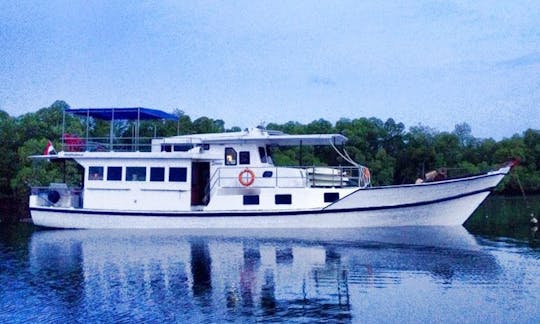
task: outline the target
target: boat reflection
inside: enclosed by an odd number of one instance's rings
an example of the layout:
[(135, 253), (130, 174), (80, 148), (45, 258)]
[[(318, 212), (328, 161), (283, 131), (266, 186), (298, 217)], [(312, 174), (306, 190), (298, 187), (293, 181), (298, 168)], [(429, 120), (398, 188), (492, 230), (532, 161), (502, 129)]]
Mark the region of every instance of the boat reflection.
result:
[(145, 231), (100, 231), (84, 230), (38, 231), (32, 235), (30, 250), (30, 267), (35, 284), (58, 291), (58, 299), (71, 305), (70, 312), (114, 320), (183, 320), (216, 321), (211, 316), (232, 320), (240, 318), (247, 320), (291, 319), (345, 321), (352, 320), (357, 301), (373, 290), (388, 288), (400, 284), (409, 278), (422, 276), (438, 284), (465, 282), (487, 282), (498, 276), (500, 269), (494, 257), (477, 246), (475, 239), (462, 228), (409, 228), (341, 230), (269, 231)]

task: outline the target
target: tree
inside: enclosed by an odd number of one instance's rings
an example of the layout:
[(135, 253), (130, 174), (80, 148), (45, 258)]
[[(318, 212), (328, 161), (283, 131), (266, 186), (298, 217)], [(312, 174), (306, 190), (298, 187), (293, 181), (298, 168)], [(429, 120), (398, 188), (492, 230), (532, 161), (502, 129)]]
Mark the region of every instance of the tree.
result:
[(321, 118), (322, 119), (312, 121), (312, 122), (308, 124), (305, 128), (307, 134), (328, 134), (333, 133), (334, 130), (332, 124), (328, 121)]
[(434, 145), (435, 156), (434, 167), (437, 168), (443, 167), (452, 168), (456, 168), (458, 164), (462, 159), (462, 148), (460, 145), (460, 139), (456, 134), (446, 133), (435, 134), (433, 146)]
[(18, 143), (15, 119), (11, 117), (4, 111), (0, 110), (0, 153), (2, 157), (0, 160), (0, 201), (11, 197), (12, 193), (10, 185), (10, 180), (15, 174), (17, 170), (17, 163), (13, 163), (17, 160), (17, 147)]
[(434, 138), (437, 133), (437, 131), (429, 127), (420, 125), (410, 128), (404, 139), (406, 144), (406, 149), (398, 156), (398, 168), (401, 174), (401, 182), (414, 182), (416, 178), (424, 176), (424, 173), (436, 167), (435, 163), (436, 157), (434, 146)]
[(461, 123), (455, 125), (455, 130), (454, 128), (453, 134), (457, 136), (461, 147), (466, 147), (472, 144), (474, 139), (471, 128), (467, 123)]
[(224, 130), (224, 122), (221, 120), (214, 120), (207, 117), (201, 117), (193, 121), (193, 132), (196, 133), (214, 133), (223, 132)]

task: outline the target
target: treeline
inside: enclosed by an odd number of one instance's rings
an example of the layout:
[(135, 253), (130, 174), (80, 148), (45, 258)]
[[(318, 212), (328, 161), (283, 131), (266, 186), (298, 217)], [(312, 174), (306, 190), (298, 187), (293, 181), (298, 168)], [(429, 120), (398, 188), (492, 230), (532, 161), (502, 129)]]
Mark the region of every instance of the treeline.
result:
[[(268, 123), (267, 128), (278, 130), (291, 134), (299, 133), (340, 133), (349, 138), (345, 149), (354, 160), (370, 168), (374, 185), (379, 185), (413, 183), (427, 172), (443, 167), (447, 168), (449, 177), (454, 177), (483, 172), (494, 168), (513, 159), (519, 160), (519, 166), (515, 168), (511, 177), (506, 177), (497, 190), (508, 194), (521, 193), (521, 187), (528, 193), (540, 193), (540, 130), (529, 129), (520, 134), (498, 141), (491, 139), (480, 139), (473, 136), (469, 125), (465, 123), (457, 124), (452, 132), (441, 132), (427, 126), (414, 126), (406, 130), (405, 125), (390, 119), (383, 121), (377, 118), (360, 118), (354, 119), (342, 118), (333, 125), (324, 119), (320, 119), (305, 125), (293, 121), (282, 125)], [(304, 158), (304, 164), (340, 164), (340, 159), (332, 160), (337, 157), (327, 148), (315, 148), (317, 154)], [(293, 163), (298, 156), (298, 149), (285, 151), (279, 162)], [(316, 155), (323, 156), (324, 160), (317, 160)]]
[[(321, 118), (306, 125), (293, 121), (283, 124), (269, 123), (266, 128), (293, 134), (338, 133), (345, 135), (349, 140), (344, 148), (356, 162), (370, 167), (373, 185), (412, 183), (428, 171), (442, 167), (446, 167), (450, 176), (456, 176), (484, 171), (513, 158), (521, 160), (519, 165), (496, 190), (506, 193), (520, 193), (522, 188), (528, 193), (540, 193), (540, 130), (529, 129), (520, 134), (499, 141), (475, 138), (468, 123), (457, 124), (452, 132), (444, 132), (422, 125), (406, 128), (404, 124), (390, 119), (383, 121), (377, 118), (363, 118), (342, 118), (334, 124)], [(63, 110), (70, 107), (63, 101), (57, 101), (48, 107), (15, 118), (0, 110), (0, 202), (3, 215), (24, 214), (30, 185), (45, 185), (50, 182), (66, 180), (61, 173), (77, 174), (77, 165), (69, 165), (63, 169), (54, 163), (38, 162), (28, 159), (28, 155), (41, 154), (49, 138), (59, 148), (64, 124), (67, 132), (85, 137), (87, 120), (66, 114), (64, 119)], [(239, 127), (226, 128), (224, 121), (203, 117), (193, 120), (181, 111), (176, 110), (179, 121), (141, 122), (139, 136), (145, 137), (233, 131), (240, 131)], [(274, 150), (274, 163), (282, 165), (337, 165), (347, 164), (334, 154), (332, 147), (304, 147)], [(89, 120), (89, 137), (109, 137), (109, 123), (97, 120)], [(114, 125), (114, 135), (120, 137), (133, 135), (134, 126), (132, 122), (118, 121)], [(76, 178), (68, 177), (67, 182), (76, 182)]]

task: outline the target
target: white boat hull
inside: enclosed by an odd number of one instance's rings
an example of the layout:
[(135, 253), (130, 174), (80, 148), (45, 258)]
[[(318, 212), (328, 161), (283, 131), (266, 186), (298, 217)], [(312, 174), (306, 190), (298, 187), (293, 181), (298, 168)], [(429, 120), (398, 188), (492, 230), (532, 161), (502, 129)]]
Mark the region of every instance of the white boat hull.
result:
[(497, 171), (478, 176), (418, 185), (391, 186), (366, 189), (360, 189), (322, 209), (284, 210), (237, 210), (174, 212), (104, 210), (51, 207), (32, 207), (31, 213), (34, 224), (47, 227), (64, 228), (129, 228), (206, 229), (289, 228), (349, 228), (403, 226), (451, 226), (462, 225), (496, 185), (500, 182), (510, 168), (503, 168)]
[(168, 214), (150, 213), (120, 213), (113, 211), (96, 211), (54, 208), (41, 208), (32, 210), (32, 217), (34, 224), (47, 227), (64, 228), (187, 228), (191, 229), (202, 228), (348, 228), (394, 226), (450, 226), (461, 225), (481, 202), (488, 196), (488, 191), (447, 201), (415, 206), (362, 210), (336, 211), (321, 210), (317, 211), (291, 211), (271, 213), (238, 213), (226, 212), (209, 214), (204, 212), (190, 213), (172, 213)]

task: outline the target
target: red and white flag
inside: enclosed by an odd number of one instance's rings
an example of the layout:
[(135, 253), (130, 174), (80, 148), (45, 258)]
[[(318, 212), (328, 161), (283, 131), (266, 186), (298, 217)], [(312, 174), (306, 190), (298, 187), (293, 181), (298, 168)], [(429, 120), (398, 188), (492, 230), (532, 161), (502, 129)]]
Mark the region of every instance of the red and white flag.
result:
[(52, 142), (49, 140), (44, 150), (43, 155), (53, 155), (57, 154), (57, 153), (54, 148)]

